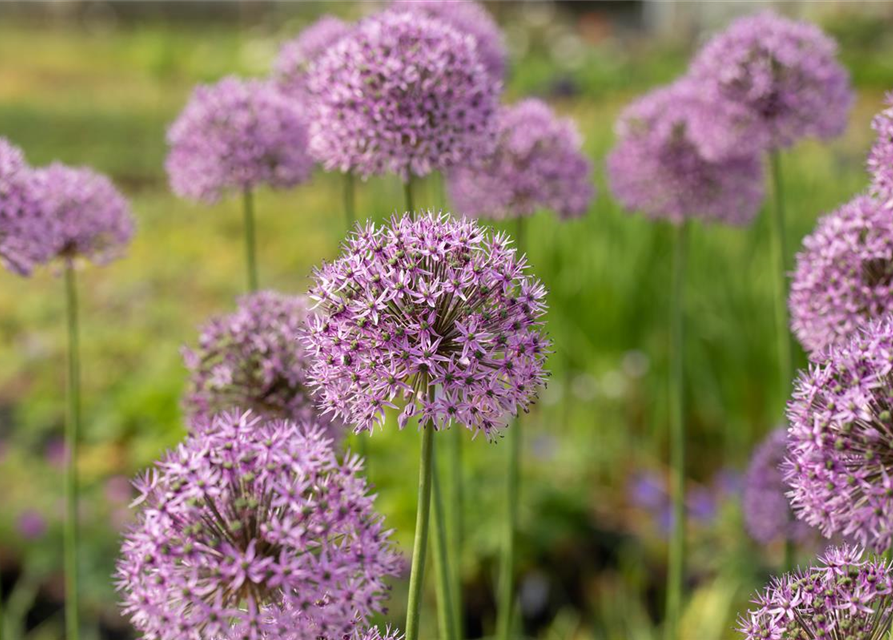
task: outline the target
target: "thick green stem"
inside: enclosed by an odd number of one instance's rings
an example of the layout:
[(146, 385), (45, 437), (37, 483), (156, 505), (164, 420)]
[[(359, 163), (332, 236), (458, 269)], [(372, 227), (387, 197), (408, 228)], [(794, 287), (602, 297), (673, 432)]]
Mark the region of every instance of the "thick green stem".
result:
[(683, 341), (683, 299), (686, 264), (687, 222), (677, 225), (674, 243), (674, 253), (672, 277), (670, 320), (671, 342), (670, 346), (669, 375), (671, 497), (672, 501), (672, 527), (669, 545), (669, 559), (666, 604), (666, 640), (677, 640), (680, 636), (680, 623), (682, 608), (685, 562), (685, 533), (686, 529), (685, 498), (685, 450), (686, 438), (684, 418)]
[(434, 559), (436, 578), (436, 588), (438, 603), (438, 622), (441, 640), (459, 640), (456, 630), (455, 619), (455, 612), (452, 599), (452, 577), (451, 568), (448, 558), (446, 524), (440, 486), (440, 477), (436, 451), (433, 458), (434, 468), (432, 472), (432, 481), (434, 520), (432, 539), (434, 547)]
[(499, 591), (497, 607), (497, 624), (496, 639), (501, 640), (512, 640), (512, 626), (515, 595), (514, 588), (515, 542), (520, 483), (519, 476), (521, 435), (519, 419), (515, 421), (506, 432), (506, 441), (508, 448), (508, 459), (506, 497), (506, 510), (503, 531), (503, 541), (499, 583)]
[(80, 424), (80, 387), (78, 321), (78, 305), (75, 272), (73, 264), (70, 260), (65, 267), (66, 304), (68, 339), (67, 414), (65, 434), (66, 454), (65, 495), (64, 559), (65, 573), (65, 606), (66, 636), (67, 640), (77, 640), (79, 636), (78, 567), (78, 478), (77, 465)]
[(449, 482), (447, 489), (447, 537), (452, 573), (452, 600), (455, 612), (455, 620), (458, 636), (462, 638), (464, 627), (464, 620), (461, 571), (462, 546), (464, 531), (463, 524), (464, 490), (462, 454), (462, 445), (463, 429), (458, 426), (454, 426), (444, 439), (448, 456)]
[(243, 193), (244, 227), (248, 289), (252, 293), (258, 290), (258, 278), (256, 260), (256, 241), (255, 237), (254, 204), (253, 192), (246, 188)]
[(345, 219), (345, 228), (349, 234), (352, 230), (356, 221), (355, 206), (355, 179), (353, 173), (347, 171), (344, 176), (343, 200)]
[(432, 461), (434, 425), (430, 422), (422, 429), (419, 474), (417, 514), (415, 533), (411, 563), (405, 634), (406, 640), (419, 640), (419, 625), (423, 586), (424, 568), (426, 555), (431, 503)]
[(414, 206), (413, 189), (413, 180), (411, 176), (404, 183), (404, 193), (406, 206), (409, 213), (413, 213), (415, 210)]
[(770, 156), (774, 203), (772, 210), (772, 237), (771, 242), (775, 275), (775, 316), (780, 388), (784, 401), (788, 398), (793, 377), (791, 337), (788, 324), (787, 305), (786, 236), (782, 171), (779, 151), (771, 151)]

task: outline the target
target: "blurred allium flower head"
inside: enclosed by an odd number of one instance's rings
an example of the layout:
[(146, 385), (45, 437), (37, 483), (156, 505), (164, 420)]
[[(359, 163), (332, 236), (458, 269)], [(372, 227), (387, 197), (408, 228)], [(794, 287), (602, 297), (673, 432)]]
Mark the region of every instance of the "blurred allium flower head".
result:
[(305, 97), (307, 72), (311, 63), (351, 31), (352, 25), (331, 15), (324, 15), (299, 33), (297, 37), (286, 42), (281, 48), (274, 65), (274, 77), (281, 90), (292, 97), (301, 98)]
[(52, 254), (55, 243), (55, 228), (38, 201), (33, 170), (27, 165), (22, 151), (0, 136), (0, 261), (9, 270), (20, 275), (28, 276), (35, 266), (46, 261)]
[(754, 540), (762, 544), (768, 544), (779, 539), (801, 541), (810, 537), (814, 532), (806, 523), (796, 520), (786, 497), (787, 485), (785, 484), (781, 466), (785, 459), (787, 438), (785, 427), (773, 430), (754, 450), (745, 477), (742, 504), (746, 529)]
[(665, 218), (677, 224), (690, 216), (733, 224), (745, 224), (751, 221), (759, 209), (764, 195), (762, 163), (756, 149), (728, 127), (727, 111), (735, 109), (727, 104), (706, 102), (696, 84), (684, 79), (645, 95), (632, 104), (621, 114), (616, 127), (618, 141), (606, 160), (610, 189), (625, 208), (640, 211), (653, 218)]
[(260, 292), (240, 298), (235, 313), (213, 318), (202, 327), (197, 348), (185, 348), (181, 351), (190, 374), (188, 390), (184, 400), (186, 409), (194, 418), (193, 427), (201, 430), (209, 418), (218, 412), (235, 407), (247, 408), (266, 418), (281, 418), (299, 422), (314, 420), (332, 428), (328, 419), (318, 420), (307, 379), (309, 364), (304, 347), (298, 336), (304, 331), (308, 310), (308, 300), (303, 296), (286, 295), (273, 292)]
[(886, 100), (888, 107), (873, 119), (872, 126), (877, 135), (877, 139), (869, 155), (868, 162), (868, 167), (873, 179), (872, 188), (878, 195), (886, 201), (893, 200), (893, 91), (887, 95)]
[(357, 457), (339, 461), (319, 429), (286, 421), (266, 420), (235, 412), (217, 415), (213, 429), (191, 436), (136, 483), (141, 508), (137, 521), (125, 535), (117, 570), (117, 585), (124, 597), (124, 609), (137, 629), (148, 638), (189, 640), (260, 638), (342, 640), (364, 625), (371, 613), (380, 612), (387, 589), (384, 578), (395, 574), (399, 561), (372, 503)]
[(564, 218), (580, 216), (587, 210), (595, 194), (591, 163), (582, 150), (582, 140), (574, 123), (569, 119), (558, 119), (549, 106), (537, 99), (527, 99), (513, 106), (501, 108), (497, 120), (497, 144), (493, 153), (478, 167), (458, 167), (450, 172), (448, 185), (451, 198), (459, 214), (499, 218), (533, 215), (539, 209), (553, 210)]
[(893, 216), (880, 202), (868, 196), (859, 196), (832, 213), (820, 219), (815, 230), (804, 239), (792, 281), (789, 300), (792, 328), (804, 348), (815, 358), (822, 359), (825, 348), (845, 340), (867, 321), (883, 316), (893, 308)]
[(691, 63), (691, 74), (706, 96), (720, 100), (726, 100), (746, 108), (749, 116), (736, 124), (746, 130), (746, 136), (768, 148), (788, 147), (804, 137), (830, 138), (841, 134), (846, 127), (849, 111), (854, 99), (848, 74), (836, 59), (837, 44), (813, 24), (790, 20), (769, 11), (735, 20), (727, 29), (710, 40)]
[(415, 11), (447, 23), (461, 33), (469, 35), (474, 39), (479, 59), (487, 72), (494, 81), (502, 81), (505, 75), (507, 56), (507, 50), (501, 29), (488, 11), (480, 4), (472, 0), (393, 0), (391, 7), (402, 10)]
[(307, 80), (311, 108), (310, 141), (311, 152), (329, 171), (354, 172), (363, 177), (394, 172), (404, 180), (461, 164), (471, 164), (490, 151), (494, 142), (493, 124), (502, 84), (490, 77), (479, 60), (473, 38), (440, 21), (414, 12), (390, 10), (361, 21), (348, 38), (342, 38), (311, 66)]
[(52, 255), (64, 259), (85, 258), (97, 264), (104, 264), (120, 256), (133, 237), (135, 224), (129, 204), (107, 176), (85, 167), (71, 167), (58, 163), (53, 164), (35, 171), (36, 193), (44, 212), (51, 220), (56, 230)]
[(539, 281), (528, 275), (526, 258), (517, 254), (506, 234), (490, 234), (474, 220), (457, 220), (446, 214), (395, 215), (386, 226), (365, 225), (350, 236), (339, 259), (316, 270), (311, 297), (319, 303), (318, 314), (310, 319), (306, 343), (314, 355), (310, 379), (318, 388), (322, 406), (363, 432), (383, 423), (385, 408), (406, 403), (398, 421), (401, 429), (411, 416), (419, 416), (421, 424), (431, 421), (436, 429), (446, 428), (455, 422), (492, 439), (511, 414), (530, 406), (545, 378), (544, 363), (549, 343), (542, 335), (545, 289)]
[(172, 190), (180, 197), (212, 203), (229, 192), (238, 192), (264, 185), (276, 188), (288, 188), (308, 180), (314, 163), (308, 153), (308, 136), (305, 116), (300, 106), (282, 94), (272, 82), (254, 79), (244, 80), (229, 76), (216, 84), (196, 86), (189, 102), (168, 131), (167, 138), (170, 149), (166, 164)]
[(753, 599), (754, 608), (738, 618), (738, 631), (747, 640), (816, 640), (828, 638), (843, 640), (873, 640), (887, 637), (893, 616), (893, 572), (886, 561), (863, 559), (863, 550), (845, 546), (829, 548), (819, 560), (819, 565), (774, 578), (766, 588)]
[(832, 347), (824, 353), (821, 364), (812, 365), (796, 382), (793, 398), (788, 405), (788, 457), (783, 466), (784, 479), (791, 489), (788, 495), (797, 517), (820, 530), (827, 538), (836, 532), (876, 551), (885, 551), (893, 541), (893, 451), (893, 396), (890, 391), (893, 377), (893, 317), (865, 324), (844, 344)]
[(19, 514), (17, 525), (18, 532), (25, 540), (34, 541), (40, 539), (46, 534), (48, 526), (46, 519), (41, 513), (33, 509), (27, 509)]

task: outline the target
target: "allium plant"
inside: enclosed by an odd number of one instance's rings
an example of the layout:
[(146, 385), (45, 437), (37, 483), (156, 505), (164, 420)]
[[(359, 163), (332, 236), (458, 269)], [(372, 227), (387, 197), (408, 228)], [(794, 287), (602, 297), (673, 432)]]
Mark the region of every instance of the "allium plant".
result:
[(449, 173), (448, 185), (451, 198), (458, 213), (499, 219), (531, 215), (540, 209), (553, 210), (563, 218), (577, 217), (586, 212), (595, 194), (591, 162), (582, 151), (582, 140), (574, 123), (569, 119), (558, 119), (548, 105), (537, 99), (527, 99), (513, 106), (501, 108), (497, 120), (497, 144), (494, 150), (479, 167), (458, 167)]
[(798, 254), (789, 299), (793, 331), (803, 346), (814, 358), (821, 359), (826, 348), (846, 340), (865, 322), (885, 315), (893, 306), (893, 216), (877, 199), (862, 195), (819, 220), (816, 229), (803, 240), (803, 250)]
[(390, 10), (362, 20), (348, 38), (342, 38), (309, 68), (307, 85), (311, 98), (310, 150), (327, 170), (353, 173), (364, 178), (392, 172), (408, 182), (412, 176), (421, 176), (458, 165), (473, 163), (493, 148), (493, 124), (502, 85), (491, 78), (478, 58), (474, 39), (441, 21), (413, 12)]
[(871, 150), (868, 160), (868, 168), (873, 178), (872, 187), (879, 197), (883, 198), (887, 202), (893, 200), (893, 91), (886, 96), (887, 109), (876, 115), (872, 122), (872, 127), (878, 136)]
[(35, 266), (44, 262), (51, 257), (55, 243), (55, 226), (40, 205), (35, 188), (34, 172), (26, 162), (22, 151), (0, 136), (0, 261), (10, 271), (23, 276), (29, 275)]
[(848, 74), (836, 59), (837, 45), (814, 24), (787, 19), (768, 10), (758, 14), (738, 19), (706, 44), (691, 63), (690, 75), (710, 101), (726, 101), (746, 108), (747, 116), (734, 124), (751, 140), (758, 141), (766, 149), (789, 147), (803, 137), (833, 138), (844, 131), (854, 98)]
[(880, 552), (888, 550), (893, 538), (893, 416), (893, 317), (866, 323), (848, 341), (828, 349), (823, 355), (821, 364), (814, 364), (797, 379), (793, 397), (788, 406), (789, 429), (788, 440), (788, 457), (783, 468), (785, 481), (790, 487), (789, 497), (797, 517), (818, 529), (827, 537), (837, 533)]
[(406, 403), (398, 419), (401, 429), (413, 415), (441, 430), (456, 422), (492, 440), (509, 415), (532, 404), (546, 375), (543, 367), (549, 343), (542, 335), (545, 290), (540, 282), (527, 274), (526, 258), (518, 255), (505, 234), (490, 234), (474, 220), (456, 220), (445, 214), (395, 215), (385, 227), (369, 223), (347, 238), (341, 258), (314, 271), (315, 285), (309, 294), (319, 305), (304, 341), (314, 358), (309, 379), (319, 390), (322, 408), (339, 416), (362, 432), (384, 423), (385, 409)]
[(769, 585), (753, 599), (754, 608), (738, 619), (738, 631), (745, 640), (882, 640), (888, 637), (893, 619), (893, 570), (885, 559), (865, 559), (861, 549), (844, 546), (829, 548), (819, 560), (820, 564), (772, 579)]
[(123, 606), (136, 628), (148, 638), (210, 640), (254, 638), (342, 640), (364, 626), (371, 614), (382, 611), (387, 588), (385, 578), (396, 574), (399, 562), (380, 517), (374, 512), (359, 457), (339, 461), (321, 430), (308, 424), (262, 419), (243, 412), (219, 413), (212, 428), (189, 437), (136, 483), (141, 509), (137, 521), (125, 535), (117, 571), (117, 585), (124, 598)]
[(306, 99), (306, 78), (309, 67), (323, 53), (351, 31), (352, 25), (331, 15), (324, 15), (299, 33), (297, 37), (285, 43), (281, 48), (274, 64), (274, 76), (280, 89), (289, 96), (299, 99)]

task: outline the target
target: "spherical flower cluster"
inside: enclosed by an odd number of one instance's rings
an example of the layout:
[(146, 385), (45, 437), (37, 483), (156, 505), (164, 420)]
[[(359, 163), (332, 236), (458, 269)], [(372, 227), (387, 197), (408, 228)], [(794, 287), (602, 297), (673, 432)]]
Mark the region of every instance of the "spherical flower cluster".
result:
[(325, 15), (305, 29), (295, 38), (285, 43), (281, 48), (274, 65), (274, 74), (277, 84), (282, 91), (293, 97), (304, 98), (306, 90), (306, 75), (310, 65), (329, 48), (352, 30), (351, 25), (333, 16)]
[(217, 415), (212, 429), (190, 437), (136, 484), (142, 507), (137, 521), (126, 534), (117, 568), (117, 584), (124, 597), (124, 609), (143, 636), (160, 640), (234, 640), (243, 638), (340, 640), (365, 625), (370, 614), (381, 611), (387, 588), (383, 579), (396, 573), (399, 562), (380, 517), (374, 513), (358, 457), (339, 462), (319, 429), (286, 421), (269, 421), (236, 412)]
[(893, 303), (893, 218), (881, 203), (868, 196), (860, 196), (820, 220), (816, 228), (803, 242), (804, 248), (798, 255), (789, 298), (792, 327), (801, 344), (815, 357), (820, 357), (827, 347), (845, 340), (860, 326), (868, 320), (878, 318), (891, 310)]
[(764, 198), (762, 163), (756, 149), (734, 131), (735, 108), (725, 103), (712, 104), (703, 100), (697, 87), (687, 80), (682, 80), (640, 98), (622, 113), (617, 126), (618, 142), (607, 158), (607, 171), (611, 189), (616, 198), (628, 209), (642, 212), (654, 218), (665, 218), (678, 223), (689, 216), (735, 224), (746, 224), (755, 216)]
[(363, 177), (393, 172), (405, 180), (461, 164), (471, 164), (491, 150), (494, 142), (493, 124), (502, 85), (489, 77), (477, 56), (474, 40), (441, 21), (406, 11), (387, 11), (360, 22), (349, 38), (342, 38), (310, 67), (307, 80), (311, 107), (310, 150), (328, 171), (354, 172)]
[(120, 256), (124, 248), (132, 239), (135, 228), (135, 222), (128, 202), (107, 177), (85, 167), (70, 167), (57, 162), (37, 170), (34, 174), (36, 194), (45, 215), (50, 218), (55, 229), (53, 237), (52, 255), (67, 259), (82, 257), (100, 265)]
[(880, 639), (888, 636), (893, 616), (893, 571), (887, 561), (863, 559), (863, 550), (845, 546), (829, 548), (819, 560), (821, 564), (773, 579), (767, 588), (754, 599), (755, 608), (739, 618), (738, 632), (747, 640), (807, 640), (830, 639), (841, 640)]
[(498, 25), (487, 10), (477, 2), (470, 0), (393, 0), (391, 7), (402, 10), (416, 11), (447, 23), (461, 33), (470, 35), (474, 39), (479, 59), (488, 73), (494, 81), (502, 81), (505, 75), (507, 52), (502, 32)]
[(0, 261), (9, 270), (20, 275), (28, 276), (35, 266), (51, 257), (55, 241), (55, 228), (51, 219), (47, 217), (37, 197), (34, 182), (34, 172), (26, 163), (22, 151), (0, 136)]
[(879, 551), (885, 551), (893, 541), (893, 408), (893, 317), (865, 324), (850, 340), (826, 351), (821, 365), (813, 365), (797, 379), (794, 395), (788, 406), (788, 457), (783, 466), (784, 479), (791, 489), (789, 496), (797, 517), (820, 530), (827, 538), (836, 533)]
[(307, 384), (309, 363), (298, 335), (304, 330), (308, 311), (308, 300), (303, 296), (293, 296), (270, 292), (260, 292), (240, 298), (235, 313), (213, 318), (202, 327), (197, 349), (183, 348), (184, 362), (190, 372), (189, 388), (184, 403), (188, 412), (201, 421), (223, 410), (235, 407), (245, 408), (265, 417), (287, 419), (298, 422), (313, 420), (332, 428), (328, 418), (318, 418)]
[(456, 422), (491, 439), (510, 414), (531, 404), (546, 375), (543, 368), (549, 342), (541, 334), (545, 292), (541, 283), (526, 274), (527, 264), (503, 234), (489, 235), (476, 221), (431, 214), (394, 216), (386, 227), (369, 224), (350, 236), (339, 259), (316, 270), (311, 297), (319, 302), (318, 315), (309, 319), (310, 330), (305, 339), (314, 356), (310, 379), (319, 389), (324, 410), (334, 412), (361, 432), (383, 422), (385, 408), (406, 402), (399, 420), (401, 429), (410, 417), (418, 415), (421, 423), (432, 423), (437, 430)]
[(582, 141), (574, 123), (568, 119), (558, 119), (546, 104), (536, 99), (528, 99), (500, 111), (497, 120), (497, 144), (493, 153), (478, 167), (458, 167), (449, 174), (449, 194), (459, 214), (500, 218), (531, 215), (541, 208), (555, 211), (564, 218), (579, 216), (586, 212), (595, 194), (591, 163), (582, 151)]
[(308, 137), (306, 120), (299, 106), (283, 95), (273, 83), (260, 80), (242, 80), (229, 76), (216, 84), (197, 87), (187, 105), (168, 131), (167, 138), (170, 149), (166, 164), (172, 190), (181, 197), (213, 203), (229, 191), (242, 191), (265, 184), (275, 188), (288, 188), (307, 180), (314, 164), (308, 153)]
[(893, 200), (893, 93), (889, 93), (886, 99), (887, 108), (875, 117), (872, 122), (872, 127), (877, 135), (877, 139), (871, 150), (868, 160), (868, 167), (873, 179), (872, 186), (876, 193), (886, 201)]
[(832, 138), (844, 131), (854, 98), (847, 72), (836, 59), (837, 45), (815, 25), (784, 18), (769, 10), (761, 13), (736, 20), (727, 29), (710, 40), (693, 60), (690, 73), (705, 95), (714, 100), (725, 100), (745, 107), (749, 114), (746, 121), (747, 137), (767, 148), (787, 147), (804, 137)]
[(785, 428), (778, 428), (771, 432), (754, 450), (745, 477), (742, 504), (746, 529), (753, 539), (762, 544), (768, 544), (779, 539), (798, 541), (806, 540), (812, 535), (814, 530), (804, 523), (795, 519), (785, 494), (788, 488), (784, 481), (781, 466), (785, 459), (787, 437)]

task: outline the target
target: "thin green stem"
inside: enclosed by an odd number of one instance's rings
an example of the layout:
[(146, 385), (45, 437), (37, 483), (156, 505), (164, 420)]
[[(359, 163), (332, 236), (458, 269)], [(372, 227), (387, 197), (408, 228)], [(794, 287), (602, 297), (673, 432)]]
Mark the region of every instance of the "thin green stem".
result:
[(355, 179), (352, 172), (346, 172), (344, 176), (343, 201), (345, 218), (345, 228), (348, 233), (352, 230), (356, 221), (355, 206)]
[(434, 546), (434, 561), (436, 577), (436, 588), (438, 603), (438, 622), (441, 640), (459, 640), (456, 630), (452, 597), (452, 576), (450, 564), (448, 560), (447, 536), (443, 503), (440, 486), (440, 476), (436, 451), (433, 457), (432, 486), (433, 495), (434, 525), (432, 535), (432, 542)]
[(413, 193), (413, 178), (410, 176), (404, 184), (404, 193), (406, 206), (408, 212), (412, 213), (415, 211)]
[(256, 261), (256, 249), (254, 203), (253, 193), (250, 189), (246, 188), (243, 193), (244, 229), (246, 257), (247, 275), (248, 288), (249, 292), (254, 292), (258, 290), (258, 277)]
[(64, 533), (65, 602), (66, 640), (77, 640), (79, 636), (78, 567), (78, 514), (77, 509), (78, 487), (78, 474), (77, 470), (78, 446), (81, 417), (80, 413), (80, 382), (77, 290), (75, 272), (73, 264), (70, 260), (65, 267), (65, 281), (68, 339), (67, 414), (65, 434), (66, 452), (65, 495), (66, 515)]
[(449, 474), (449, 483), (447, 489), (447, 537), (449, 548), (449, 556), (452, 560), (451, 566), (452, 570), (452, 601), (454, 606), (456, 627), (458, 635), (462, 638), (464, 627), (464, 620), (461, 571), (461, 552), (464, 533), (463, 517), (464, 501), (464, 488), (462, 454), (462, 444), (463, 428), (456, 426), (451, 429), (444, 439), (447, 451)]
[(672, 511), (673, 519), (669, 547), (669, 559), (666, 604), (666, 640), (676, 640), (681, 636), (679, 627), (682, 609), (685, 561), (685, 450), (686, 438), (684, 418), (683, 341), (684, 337), (683, 316), (683, 299), (686, 264), (687, 223), (683, 222), (676, 227), (672, 273), (670, 320), (671, 340), (669, 358), (670, 454)]
[(503, 531), (502, 554), (500, 567), (496, 638), (500, 640), (512, 640), (512, 625), (515, 596), (514, 587), (515, 545), (519, 489), (519, 472), (521, 436), (519, 420), (515, 420), (507, 431), (505, 440), (508, 447), (508, 460), (506, 494), (506, 510)]
[(786, 249), (786, 230), (784, 204), (784, 194), (780, 153), (772, 150), (770, 156), (774, 203), (772, 210), (772, 237), (771, 242), (775, 275), (775, 316), (780, 388), (783, 401), (788, 398), (793, 377), (792, 364), (792, 348), (787, 313), (787, 292)]
[(406, 640), (419, 640), (419, 623), (422, 598), (424, 569), (426, 554), (430, 515), (432, 475), (432, 460), (434, 425), (429, 423), (422, 429), (419, 474), (417, 512), (415, 533), (411, 563), (405, 634)]

